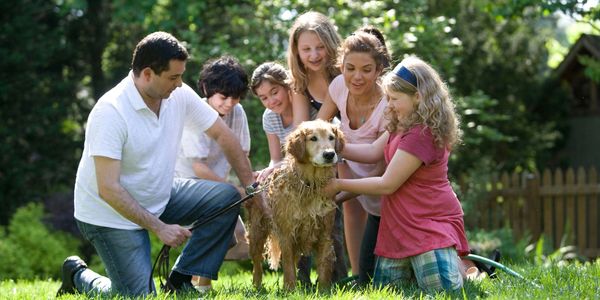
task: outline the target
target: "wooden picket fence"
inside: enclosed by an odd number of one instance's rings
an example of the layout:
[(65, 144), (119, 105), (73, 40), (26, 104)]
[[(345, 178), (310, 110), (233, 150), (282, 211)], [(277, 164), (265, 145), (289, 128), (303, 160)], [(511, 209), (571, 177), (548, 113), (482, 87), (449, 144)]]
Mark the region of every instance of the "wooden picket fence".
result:
[(476, 209), (477, 215), (474, 220), (479, 228), (492, 229), (497, 229), (509, 226), (516, 238), (523, 237), (525, 233), (530, 233), (534, 242), (543, 234), (545, 239), (549, 239), (557, 250), (562, 238), (567, 237), (566, 244), (577, 246), (579, 254), (591, 258), (600, 257), (599, 232), (599, 203), (600, 187), (596, 170), (593, 166), (587, 170), (581, 167), (575, 172), (571, 167), (564, 172), (560, 169), (553, 171), (546, 169), (541, 175), (537, 173), (503, 173), (492, 182), (487, 199), (478, 202)]

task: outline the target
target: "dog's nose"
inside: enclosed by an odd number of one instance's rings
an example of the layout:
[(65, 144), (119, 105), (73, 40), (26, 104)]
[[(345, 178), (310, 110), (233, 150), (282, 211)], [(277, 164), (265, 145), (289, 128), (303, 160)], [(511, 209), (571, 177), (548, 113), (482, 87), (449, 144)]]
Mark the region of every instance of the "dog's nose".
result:
[(324, 157), (326, 161), (332, 161), (335, 156), (335, 152), (333, 151), (326, 151), (324, 152), (323, 153), (323, 157)]

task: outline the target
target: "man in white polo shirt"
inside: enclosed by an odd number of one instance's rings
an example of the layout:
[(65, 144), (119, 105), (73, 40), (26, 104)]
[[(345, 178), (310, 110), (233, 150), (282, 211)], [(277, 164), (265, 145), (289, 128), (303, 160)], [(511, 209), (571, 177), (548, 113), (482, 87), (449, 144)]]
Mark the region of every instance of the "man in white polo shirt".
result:
[(238, 190), (229, 184), (210, 181), (174, 178), (175, 163), (184, 125), (200, 133), (204, 132), (218, 143), (243, 184), (248, 187), (254, 183), (251, 166), (238, 141), (216, 111), (209, 107), (182, 79), (188, 56), (186, 49), (176, 38), (166, 32), (154, 32), (140, 41), (133, 53), (132, 70), (122, 81), (98, 100), (88, 118), (84, 148), (75, 183), (75, 216), (77, 224), (84, 237), (92, 243), (106, 267), (108, 277), (101, 276), (89, 269), (81, 259), (75, 256), (68, 257), (63, 264), (63, 282), (58, 294), (81, 292), (109, 293), (131, 296), (142, 296), (156, 291), (150, 278), (151, 266), (149, 231), (157, 235), (162, 242), (173, 247), (181, 246), (189, 239), (171, 272), (170, 279), (177, 289), (190, 284), (191, 276), (196, 275), (201, 289), (209, 289), (211, 281), (215, 279), (231, 240), (240, 207), (224, 214), (208, 224), (191, 232), (184, 227), (241, 199)]

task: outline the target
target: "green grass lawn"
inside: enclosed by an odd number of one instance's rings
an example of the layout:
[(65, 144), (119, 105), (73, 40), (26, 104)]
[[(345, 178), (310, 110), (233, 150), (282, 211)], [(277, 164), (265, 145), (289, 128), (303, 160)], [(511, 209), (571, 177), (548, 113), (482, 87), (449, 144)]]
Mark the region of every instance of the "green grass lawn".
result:
[[(293, 292), (283, 292), (282, 287), (282, 275), (278, 272), (267, 272), (263, 291), (253, 289), (251, 282), (251, 273), (245, 268), (239, 268), (233, 263), (226, 262), (223, 267), (218, 281), (214, 282), (214, 290), (204, 298), (217, 299), (379, 299), (473, 299), (479, 298), (492, 299), (600, 299), (600, 259), (592, 263), (571, 263), (548, 266), (535, 265), (530, 263), (515, 265), (509, 263), (505, 264), (528, 279), (538, 284), (538, 288), (527, 282), (500, 271), (497, 279), (485, 279), (479, 282), (467, 282), (463, 290), (457, 293), (442, 293), (434, 295), (426, 295), (413, 286), (406, 286), (396, 291), (389, 289), (379, 289), (353, 290), (346, 287), (336, 287), (326, 292), (320, 292), (313, 290), (297, 290)], [(0, 281), (0, 299), (53, 299), (60, 284), (57, 280), (15, 281)], [(174, 297), (160, 293), (147, 299), (199, 299), (198, 294), (191, 293)], [(73, 296), (68, 295), (60, 299), (87, 299), (80, 295)]]

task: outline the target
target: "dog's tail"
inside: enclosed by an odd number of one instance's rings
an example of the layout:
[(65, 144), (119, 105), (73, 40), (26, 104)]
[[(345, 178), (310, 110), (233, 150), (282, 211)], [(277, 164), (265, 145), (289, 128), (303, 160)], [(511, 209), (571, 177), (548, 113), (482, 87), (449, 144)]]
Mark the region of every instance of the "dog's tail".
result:
[(269, 236), (267, 243), (267, 253), (270, 269), (275, 270), (279, 268), (281, 257), (281, 250), (279, 241), (272, 235)]

